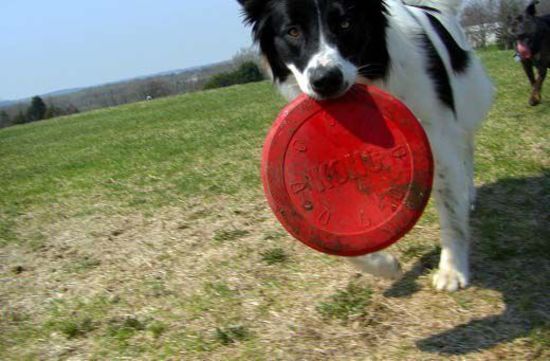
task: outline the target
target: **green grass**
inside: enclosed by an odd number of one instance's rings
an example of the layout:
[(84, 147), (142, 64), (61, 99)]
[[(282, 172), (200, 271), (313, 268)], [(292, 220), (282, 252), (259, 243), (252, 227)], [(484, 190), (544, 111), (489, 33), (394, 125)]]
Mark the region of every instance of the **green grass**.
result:
[(85, 256), (84, 257), (76, 259), (65, 267), (67, 272), (82, 273), (100, 266), (102, 261), (91, 257)]
[(278, 248), (274, 248), (266, 250), (261, 253), (262, 260), (268, 264), (271, 265), (288, 261), (289, 257), (283, 248), (277, 247)]
[(1, 360), (68, 359), (302, 360), (332, 359), (363, 360), (366, 356), (382, 360), (499, 359), (549, 359), (550, 244), (547, 240), (550, 185), (550, 91), (545, 92), (542, 106), (528, 107), (529, 89), (526, 78), (510, 52), (482, 51), (481, 55), (498, 89), (496, 104), (478, 135), (476, 171), (479, 204), (472, 220), (474, 274), (471, 287), (453, 295), (434, 292), (429, 277), (438, 263), (438, 218), (431, 202), (417, 228), (390, 250), (404, 262), (405, 278), (392, 284), (367, 277), (356, 279), (356, 271), (336, 258), (321, 255), (293, 241), (276, 222), (264, 201), (259, 176), (259, 161), (265, 133), (284, 102), (267, 82), (180, 96), (49, 120), (0, 130), (0, 354)]
[(240, 325), (235, 325), (222, 328), (216, 328), (215, 335), (216, 340), (223, 345), (228, 345), (236, 342), (245, 340), (249, 338), (249, 333), (246, 328)]
[(236, 229), (232, 229), (230, 230), (221, 230), (217, 232), (216, 233), (213, 238), (214, 241), (219, 242), (225, 242), (237, 240), (249, 234), (249, 232), (245, 230)]
[[(70, 216), (93, 213), (99, 207), (108, 211), (114, 204), (132, 209), (156, 208), (170, 204), (176, 204), (184, 198), (200, 195), (235, 194), (243, 191), (260, 189), (257, 160), (264, 133), (283, 102), (275, 96), (269, 83), (257, 83), (245, 87), (241, 86), (103, 110), (21, 126), (15, 126), (0, 131), (0, 160), (3, 169), (0, 175), (0, 237), (4, 242), (17, 240), (13, 228), (17, 217), (35, 208), (58, 205), (60, 213)], [(247, 101), (242, 91), (253, 95), (254, 102)]]
[(344, 290), (340, 290), (329, 298), (329, 300), (321, 302), (317, 307), (317, 309), (322, 316), (328, 318), (338, 319), (345, 322), (364, 316), (367, 311), (367, 307), (371, 301), (372, 291), (369, 287), (358, 285), (354, 283), (350, 283)]

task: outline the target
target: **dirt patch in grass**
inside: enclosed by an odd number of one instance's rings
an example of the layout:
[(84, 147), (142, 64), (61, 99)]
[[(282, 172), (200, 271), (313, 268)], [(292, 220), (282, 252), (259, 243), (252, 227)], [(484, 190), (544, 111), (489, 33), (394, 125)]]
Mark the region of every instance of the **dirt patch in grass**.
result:
[[(539, 268), (538, 275), (527, 271), (519, 259), (504, 267), (485, 250), (475, 255), (476, 278), (473, 287), (455, 294), (436, 293), (428, 283), (437, 259), (437, 224), (422, 224), (391, 251), (405, 256), (407, 275), (395, 284), (360, 275), (343, 260), (316, 253), (286, 236), (273, 218), (261, 197), (252, 194), (248, 200), (229, 198), (190, 201), (185, 207), (160, 209), (152, 216), (129, 214), (112, 217), (95, 216), (65, 219), (39, 228), (46, 239), (38, 253), (30, 247), (7, 247), (3, 254), (1, 298), (3, 302), (2, 334), (3, 358), (48, 355), (53, 358), (114, 358), (118, 357), (208, 359), (354, 360), (375, 359), (462, 359), (513, 359), (545, 356), (548, 330), (545, 323), (529, 324), (547, 316), (548, 308), (540, 289), (522, 288), (523, 294), (514, 295), (513, 288), (525, 283), (545, 285), (546, 261), (535, 257), (529, 261)], [(27, 227), (18, 231), (21, 237), (37, 230)], [(22, 267), (24, 272), (13, 272), (14, 267)]]

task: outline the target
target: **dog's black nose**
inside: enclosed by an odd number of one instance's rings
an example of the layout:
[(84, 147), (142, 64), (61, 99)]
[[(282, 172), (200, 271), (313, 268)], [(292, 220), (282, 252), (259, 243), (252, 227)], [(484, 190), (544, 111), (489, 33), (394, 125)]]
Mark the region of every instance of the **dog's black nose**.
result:
[(335, 67), (319, 67), (311, 71), (310, 77), (310, 82), (314, 91), (320, 95), (326, 97), (332, 96), (341, 91), (343, 87), (344, 77), (342, 72), (339, 68)]

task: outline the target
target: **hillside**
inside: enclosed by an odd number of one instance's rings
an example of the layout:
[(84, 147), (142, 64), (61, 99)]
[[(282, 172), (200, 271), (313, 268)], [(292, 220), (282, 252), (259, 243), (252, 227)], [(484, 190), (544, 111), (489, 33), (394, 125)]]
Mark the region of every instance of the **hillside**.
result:
[(521, 360), (550, 358), (550, 248), (547, 238), (550, 208), (550, 90), (541, 106), (529, 108), (527, 80), (509, 52), (489, 51), (481, 54), (498, 88), (497, 102), (478, 138), (477, 182), (479, 199), (472, 223), (474, 238), (472, 287), (453, 294), (435, 292), (429, 283), (439, 253), (437, 219), (432, 205), (410, 235), (390, 249), (403, 260), (406, 276), (394, 284), (359, 274), (344, 261), (314, 252), (291, 239), (275, 221), (263, 198), (259, 177), (259, 156), (266, 131), (284, 102), (266, 82), (156, 100), (64, 117), (0, 130), (0, 281), (0, 360), (43, 359), (306, 360)]
[[(207, 65), (169, 71), (93, 86), (60, 90), (40, 95), (48, 104), (64, 109), (71, 107), (75, 107), (81, 111), (86, 111), (142, 101), (149, 97), (158, 98), (170, 95), (181, 94), (195, 91), (202, 88), (213, 75), (233, 70), (245, 59), (243, 57), (232, 60)], [(30, 98), (0, 102), (0, 111), (5, 111), (12, 119), (20, 112), (25, 112), (32, 98)], [(0, 123), (0, 127), (8, 125)]]

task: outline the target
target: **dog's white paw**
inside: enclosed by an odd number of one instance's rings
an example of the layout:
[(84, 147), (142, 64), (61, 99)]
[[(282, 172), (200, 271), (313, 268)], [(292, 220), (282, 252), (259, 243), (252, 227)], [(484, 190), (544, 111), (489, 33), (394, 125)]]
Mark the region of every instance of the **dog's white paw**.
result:
[(446, 269), (441, 269), (436, 272), (433, 277), (433, 284), (435, 288), (439, 291), (444, 291), (453, 292), (458, 290), (458, 289), (467, 287), (469, 282), (469, 275), (465, 272), (461, 272), (453, 268), (444, 268)]
[(348, 258), (352, 263), (362, 271), (371, 274), (375, 276), (393, 280), (402, 277), (402, 269), (398, 260), (390, 254), (382, 252), (376, 252), (378, 253), (369, 254), (364, 256)]

